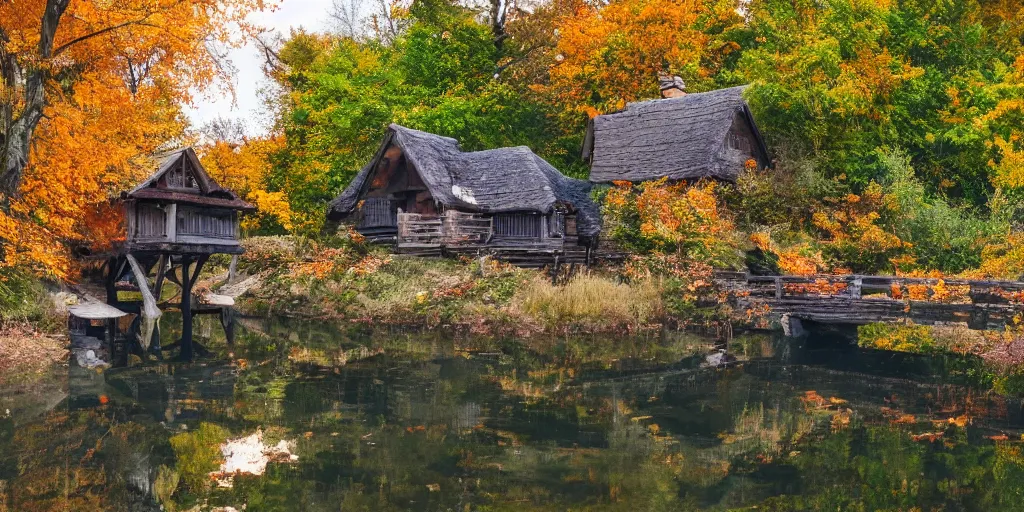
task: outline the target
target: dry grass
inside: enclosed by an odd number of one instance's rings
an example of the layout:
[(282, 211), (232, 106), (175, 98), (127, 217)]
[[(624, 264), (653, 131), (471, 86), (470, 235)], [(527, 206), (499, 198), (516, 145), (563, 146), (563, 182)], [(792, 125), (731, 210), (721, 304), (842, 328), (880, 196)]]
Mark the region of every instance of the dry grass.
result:
[(576, 276), (566, 285), (553, 285), (543, 277), (534, 278), (515, 297), (523, 311), (549, 325), (607, 325), (634, 326), (646, 324), (657, 319), (662, 313), (661, 287), (655, 280), (647, 280), (631, 284), (621, 284), (607, 278), (589, 274)]
[(41, 334), (26, 327), (8, 327), (0, 331), (0, 384), (4, 384), (28, 379), (46, 372), (55, 364), (67, 362), (68, 352), (66, 347), (68, 342), (65, 336)]

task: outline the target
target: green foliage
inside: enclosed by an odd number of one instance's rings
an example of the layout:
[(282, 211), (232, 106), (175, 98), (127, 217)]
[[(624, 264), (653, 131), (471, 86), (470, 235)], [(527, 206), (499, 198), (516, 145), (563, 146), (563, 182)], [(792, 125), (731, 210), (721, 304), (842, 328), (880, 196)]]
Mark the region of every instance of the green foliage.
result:
[[(219, 467), (221, 458), (220, 445), (225, 442), (230, 434), (228, 430), (218, 424), (202, 422), (195, 431), (182, 433), (171, 437), (169, 441), (174, 451), (176, 459), (175, 469), (181, 480), (188, 486), (189, 490), (195, 493), (201, 493), (209, 488), (211, 481), (209, 473), (216, 471)], [(169, 475), (165, 475), (168, 485), (173, 478)]]
[(975, 2), (864, 2), (845, 0), (824, 4), (764, 0), (751, 2), (749, 29), (756, 43), (743, 52), (737, 71), (754, 84), (748, 94), (769, 143), (784, 155), (811, 154), (820, 159), (821, 170), (829, 176), (847, 175), (855, 185), (863, 186), (882, 177), (886, 168), (875, 148), (892, 146), (905, 147), (929, 190), (943, 190), (971, 205), (983, 206), (991, 190), (988, 161), (996, 155), (990, 145), (989, 127), (974, 120), (992, 110), (1003, 95), (1012, 91), (1001, 84), (1022, 46), (1010, 28), (985, 6)]
[(857, 330), (858, 336), (858, 344), (864, 347), (903, 352), (924, 353), (931, 352), (935, 346), (935, 340), (931, 332), (930, 327), (921, 325), (905, 325), (885, 323), (873, 323), (858, 326)]
[(900, 151), (880, 151), (880, 158), (886, 172), (882, 181), (889, 201), (894, 204), (893, 215), (883, 220), (884, 224), (901, 239), (912, 244), (912, 253), (921, 267), (927, 269), (937, 269), (944, 272), (955, 273), (978, 267), (982, 262), (982, 251), (987, 241), (1005, 235), (1009, 228), (1008, 224), (997, 219), (987, 220), (960, 207), (951, 206), (945, 199), (929, 194), (920, 180), (916, 177), (908, 157)]

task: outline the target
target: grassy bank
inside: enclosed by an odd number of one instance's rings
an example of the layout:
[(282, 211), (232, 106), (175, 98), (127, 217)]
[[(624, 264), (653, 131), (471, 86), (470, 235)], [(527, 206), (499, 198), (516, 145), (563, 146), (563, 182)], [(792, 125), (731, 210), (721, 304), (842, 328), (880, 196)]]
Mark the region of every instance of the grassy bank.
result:
[(476, 333), (601, 332), (623, 332), (655, 328), (667, 323), (723, 319), (722, 306), (711, 302), (700, 308), (707, 284), (696, 283), (697, 275), (673, 274), (648, 260), (617, 268), (594, 269), (557, 279), (554, 285), (549, 273), (521, 269), (490, 259), (430, 259), (392, 255), (385, 250), (362, 243), (357, 236), (347, 235), (316, 242), (303, 239), (280, 237), (258, 237), (245, 240), (246, 252), (238, 262), (241, 272), (260, 276), (260, 283), (245, 295), (240, 306), (248, 312), (364, 322), (464, 328)]
[(9, 268), (0, 270), (0, 385), (29, 382), (51, 368), (53, 364), (64, 364), (67, 359), (67, 337), (63, 334), (66, 325), (63, 316), (59, 315), (43, 281), (26, 273)]

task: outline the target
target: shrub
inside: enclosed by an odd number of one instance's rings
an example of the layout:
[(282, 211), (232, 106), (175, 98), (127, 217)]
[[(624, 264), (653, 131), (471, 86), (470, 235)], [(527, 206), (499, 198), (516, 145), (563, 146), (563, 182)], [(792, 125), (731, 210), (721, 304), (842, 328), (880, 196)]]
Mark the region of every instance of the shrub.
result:
[(578, 325), (605, 325), (634, 326), (652, 322), (662, 311), (661, 289), (657, 281), (649, 279), (626, 284), (617, 283), (610, 279), (589, 274), (575, 276), (565, 286), (552, 285), (548, 280), (538, 276), (531, 280), (515, 297), (523, 310), (553, 326), (567, 324)]
[(911, 245), (886, 229), (882, 222), (883, 217), (892, 214), (893, 206), (886, 199), (881, 186), (873, 182), (859, 195), (851, 193), (843, 197), (827, 199), (824, 207), (813, 214), (813, 223), (824, 236), (823, 254), (835, 267), (848, 267), (856, 272), (873, 273), (890, 270), (909, 253)]
[(899, 150), (879, 150), (880, 159), (886, 171), (882, 181), (885, 191), (886, 214), (880, 221), (893, 235), (910, 244), (912, 254), (919, 268), (947, 273), (959, 273), (979, 266), (982, 262), (982, 253), (987, 241), (1002, 239), (1009, 228), (1008, 223), (996, 219), (980, 217), (964, 209), (952, 206), (945, 199), (929, 194), (915, 173), (906, 154)]
[(669, 184), (663, 179), (634, 186), (627, 182), (618, 182), (605, 194), (603, 206), (608, 234), (624, 248), (644, 254), (655, 252), (673, 253), (693, 261), (699, 261), (718, 266), (738, 264), (740, 243), (733, 223), (719, 206), (719, 199), (714, 182), (703, 182), (690, 186), (685, 183)]

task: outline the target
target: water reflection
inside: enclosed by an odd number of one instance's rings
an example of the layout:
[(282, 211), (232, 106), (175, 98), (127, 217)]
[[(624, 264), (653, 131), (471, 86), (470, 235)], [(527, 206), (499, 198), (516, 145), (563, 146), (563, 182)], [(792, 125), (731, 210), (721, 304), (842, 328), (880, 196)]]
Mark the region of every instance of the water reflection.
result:
[[(386, 331), (296, 321), (243, 320), (233, 347), (216, 338), (220, 329), (204, 330), (217, 357), (191, 365), (144, 364), (98, 372), (72, 368), (31, 387), (0, 392), (0, 510), (212, 510), (225, 506), (248, 510), (720, 510), (756, 507), (769, 510), (882, 509), (1020, 510), (1024, 493), (1024, 460), (1019, 449), (1024, 420), (1020, 403), (990, 395), (970, 358), (929, 358), (857, 349), (831, 335), (799, 342), (758, 335), (742, 335), (728, 343), (728, 357), (719, 357), (715, 341), (681, 332), (613, 339), (581, 337), (526, 341)], [(230, 488), (218, 488), (210, 474), (220, 468), (222, 442), (256, 433), (269, 445), (285, 440), (298, 459), (271, 462), (262, 476), (238, 475)], [(166, 330), (165, 345), (176, 335)]]

